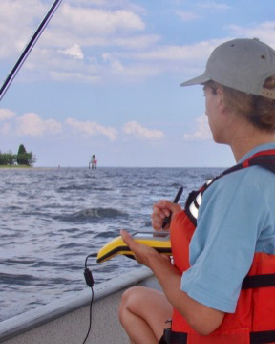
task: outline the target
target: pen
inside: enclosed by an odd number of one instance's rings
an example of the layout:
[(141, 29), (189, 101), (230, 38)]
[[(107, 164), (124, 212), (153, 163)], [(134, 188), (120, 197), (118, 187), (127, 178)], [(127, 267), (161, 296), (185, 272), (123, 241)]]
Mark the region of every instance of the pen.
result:
[[(168, 223), (170, 223), (172, 214), (171, 215), (171, 212), (169, 216), (164, 218), (161, 228), (161, 229), (165, 229), (164, 228)], [(183, 186), (181, 186), (174, 200), (174, 203), (178, 203), (180, 199), (183, 189)]]

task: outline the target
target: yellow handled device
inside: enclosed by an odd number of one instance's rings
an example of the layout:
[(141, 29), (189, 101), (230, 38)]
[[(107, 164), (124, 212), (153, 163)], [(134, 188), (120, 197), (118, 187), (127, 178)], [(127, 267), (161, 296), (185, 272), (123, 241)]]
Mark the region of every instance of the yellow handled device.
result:
[[(133, 239), (138, 243), (142, 243), (150, 246), (154, 248), (159, 252), (170, 256), (172, 255), (170, 239), (170, 233), (166, 231), (161, 231), (157, 232), (137, 232), (132, 235)], [(106, 244), (98, 251), (97, 258), (97, 263), (101, 263), (106, 261), (110, 259), (119, 254), (124, 255), (135, 260), (133, 252), (130, 249), (127, 244), (125, 244), (120, 236), (110, 242)]]

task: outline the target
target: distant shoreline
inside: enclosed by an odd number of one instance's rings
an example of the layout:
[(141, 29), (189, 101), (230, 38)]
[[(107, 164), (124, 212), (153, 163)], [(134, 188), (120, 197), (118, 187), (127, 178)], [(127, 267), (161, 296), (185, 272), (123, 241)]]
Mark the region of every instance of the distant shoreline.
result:
[[(91, 171), (95, 171), (98, 169), (107, 169), (105, 168), (116, 169), (122, 168), (131, 169), (184, 169), (205, 169), (203, 168), (210, 169), (212, 168), (217, 169), (225, 169), (229, 167), (223, 166), (170, 166), (172, 167), (164, 166), (130, 166), (100, 166), (99, 168), (91, 170)], [(33, 166), (21, 165), (23, 166), (11, 165), (12, 166), (6, 165), (0, 165), (0, 170), (11, 170), (15, 169), (18, 170), (23, 169), (44, 170), (50, 170), (57, 169), (55, 170), (74, 169), (88, 169), (89, 171), (89, 168), (85, 166)]]
[(24, 165), (0, 165), (0, 169), (19, 169), (32, 168), (32, 166)]

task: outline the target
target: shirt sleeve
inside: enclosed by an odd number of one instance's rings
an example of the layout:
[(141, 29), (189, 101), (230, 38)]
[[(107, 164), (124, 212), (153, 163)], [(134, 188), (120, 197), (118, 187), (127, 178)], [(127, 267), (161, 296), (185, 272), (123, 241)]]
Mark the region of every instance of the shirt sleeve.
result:
[(256, 187), (247, 173), (242, 170), (231, 174), (216, 181), (204, 192), (199, 213), (198, 224), (190, 245), (190, 268), (181, 277), (181, 289), (186, 292), (189, 296), (204, 305), (230, 313), (235, 312), (243, 280), (251, 265), (255, 251), (256, 243), (264, 224), (265, 219), (264, 208), (264, 199), (262, 190)]

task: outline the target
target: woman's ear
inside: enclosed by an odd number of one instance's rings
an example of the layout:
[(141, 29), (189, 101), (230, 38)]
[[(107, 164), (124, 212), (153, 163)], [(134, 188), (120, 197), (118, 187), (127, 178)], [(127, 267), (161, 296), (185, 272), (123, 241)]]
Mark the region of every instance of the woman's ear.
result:
[(225, 106), (224, 99), (224, 92), (222, 88), (223, 87), (218, 87), (216, 91), (217, 97), (217, 104), (219, 107), (221, 113), (223, 114), (227, 114), (228, 112), (228, 107)]
[(221, 87), (218, 87), (216, 90), (216, 96), (217, 94), (218, 98), (217, 97), (218, 103), (219, 101), (221, 106), (223, 102), (223, 91)]

